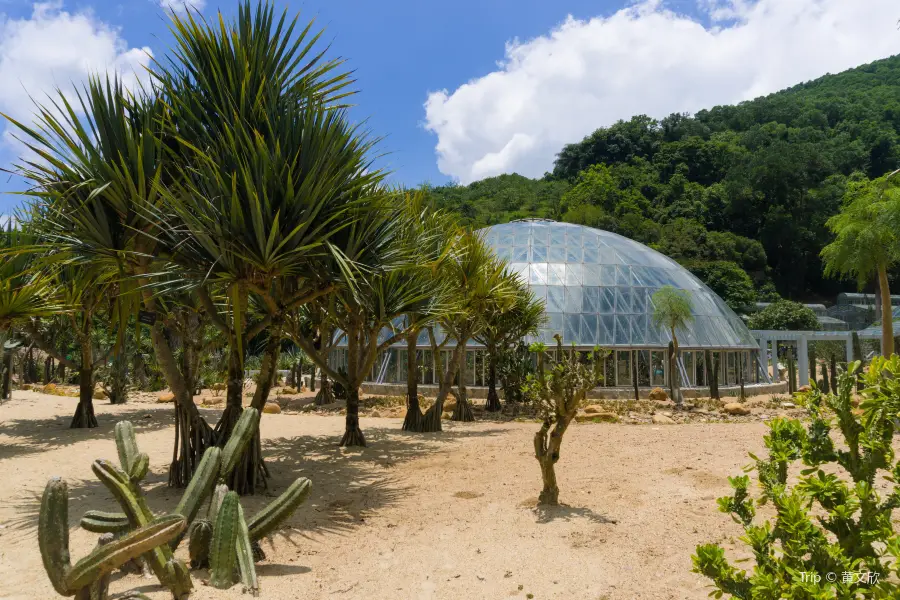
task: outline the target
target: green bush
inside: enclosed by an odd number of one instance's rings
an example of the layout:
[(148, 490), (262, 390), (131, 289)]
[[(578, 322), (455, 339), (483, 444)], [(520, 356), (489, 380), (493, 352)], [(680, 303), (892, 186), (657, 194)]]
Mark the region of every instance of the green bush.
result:
[(752, 315), (748, 321), (748, 328), (758, 330), (820, 330), (820, 325), (813, 310), (800, 303), (788, 300), (780, 300), (771, 304), (762, 310)]
[[(853, 408), (853, 390), (860, 363), (850, 364), (850, 373), (841, 373), (837, 394), (823, 394), (817, 387), (802, 397), (812, 417), (806, 428), (798, 420), (774, 419), (764, 440), (769, 456), (764, 459), (751, 455), (760, 489), (758, 501), (750, 496), (750, 479), (747, 475), (729, 478), (734, 494), (718, 500), (720, 511), (728, 513), (744, 527), (745, 535), (740, 539), (752, 549), (755, 566), (750, 573), (730, 565), (721, 546), (714, 544), (699, 545), (693, 558), (694, 570), (712, 579), (715, 589), (712, 596), (759, 600), (839, 598), (876, 599), (900, 597), (897, 581), (900, 538), (893, 528), (893, 511), (900, 505), (900, 462), (895, 462), (892, 444), (896, 417), (900, 411), (900, 358), (896, 354), (888, 360), (877, 357), (863, 375), (866, 386), (860, 408)], [(771, 503), (775, 511), (774, 520), (757, 521), (756, 506)]]

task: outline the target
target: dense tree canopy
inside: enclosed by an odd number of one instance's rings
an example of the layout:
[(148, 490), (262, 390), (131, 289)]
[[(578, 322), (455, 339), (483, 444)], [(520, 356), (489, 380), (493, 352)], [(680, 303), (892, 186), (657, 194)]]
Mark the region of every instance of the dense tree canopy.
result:
[(797, 302), (786, 300), (782, 300), (773, 303), (751, 316), (748, 322), (748, 327), (755, 330), (799, 330), (804, 331), (819, 330), (821, 326), (813, 310)]
[[(538, 181), (513, 174), (491, 178), (465, 186), (448, 185), (429, 189), (439, 206), (456, 211), (468, 225), (484, 226), (530, 216), (552, 218), (606, 229), (648, 244), (687, 265), (710, 285), (714, 274), (744, 270), (758, 295), (773, 300), (773, 285), (781, 295), (797, 298), (831, 295), (848, 286), (846, 281), (824, 278), (820, 250), (834, 238), (824, 223), (840, 209), (848, 182), (877, 178), (900, 166), (898, 143), (900, 118), (900, 56), (795, 86), (775, 94), (732, 106), (719, 106), (693, 115), (673, 114), (659, 121), (643, 115), (597, 130), (580, 142), (567, 145), (559, 152), (553, 171)], [(752, 296), (743, 277), (734, 277), (732, 283), (740, 281), (739, 303), (749, 301)], [(733, 265), (703, 266), (699, 263), (724, 261)]]

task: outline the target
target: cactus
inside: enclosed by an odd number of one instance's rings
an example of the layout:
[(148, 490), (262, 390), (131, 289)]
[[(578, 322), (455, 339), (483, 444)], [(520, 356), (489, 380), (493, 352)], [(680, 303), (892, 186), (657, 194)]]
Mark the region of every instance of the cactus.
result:
[(115, 435), (118, 454), (122, 470), (129, 475), (129, 477), (135, 481), (140, 481), (145, 477), (149, 466), (149, 456), (139, 451), (137, 444), (133, 424), (127, 421), (121, 421), (116, 424), (115, 429)]
[(67, 484), (61, 478), (52, 478), (48, 482), (43, 495), (40, 511), (38, 533), (39, 546), (44, 566), (54, 588), (60, 595), (67, 596), (78, 595), (79, 599), (104, 599), (106, 595), (106, 576), (116, 568), (158, 546), (165, 545), (185, 528), (186, 523), (181, 515), (175, 515), (155, 520), (118, 539), (102, 545), (72, 566), (70, 562), (68, 531), (68, 501)]
[(311, 488), (311, 481), (306, 478), (298, 478), (288, 489), (272, 502), (257, 513), (248, 524), (250, 541), (256, 542), (271, 533), (285, 520), (308, 498)]
[[(136, 482), (108, 461), (98, 460), (92, 464), (92, 471), (110, 491), (122, 507), (131, 527), (136, 528), (148, 525), (153, 517)], [(163, 585), (169, 588), (177, 599), (189, 594), (192, 587), (189, 575), (183, 564), (174, 559), (172, 551), (168, 545), (154, 547), (145, 557), (150, 568)], [(183, 529), (172, 538), (178, 537)]]
[(210, 585), (219, 589), (228, 589), (234, 582), (233, 576), (235, 567), (238, 511), (240, 506), (238, 494), (232, 491), (226, 494), (218, 511), (211, 542), (209, 559), (210, 569)]
[(242, 411), (238, 421), (235, 425), (229, 438), (222, 452), (222, 461), (219, 474), (221, 479), (226, 479), (237, 464), (239, 460), (258, 427), (259, 419), (259, 412), (253, 408), (249, 408)]
[[(216, 482), (216, 477), (219, 472), (222, 452), (218, 447), (211, 447), (206, 450), (198, 466), (181, 499), (175, 509), (175, 513), (180, 514), (190, 523), (194, 520), (201, 505), (209, 496)], [(173, 551), (181, 541), (180, 537), (173, 540), (172, 545)]]
[(127, 532), (130, 527), (128, 519), (124, 513), (107, 512), (90, 510), (85, 513), (80, 522), (81, 527), (86, 530), (95, 533), (112, 533), (117, 534)]
[(209, 553), (213, 530), (211, 521), (204, 519), (198, 519), (192, 523), (188, 534), (189, 540), (189, 548), (190, 564), (193, 569), (204, 568), (209, 567)]
[(239, 567), (240, 579), (244, 586), (245, 590), (250, 592), (254, 596), (258, 594), (259, 586), (254, 561), (254, 553), (252, 548), (248, 529), (240, 502), (237, 505), (237, 515), (236, 522), (237, 526), (236, 547), (237, 562)]

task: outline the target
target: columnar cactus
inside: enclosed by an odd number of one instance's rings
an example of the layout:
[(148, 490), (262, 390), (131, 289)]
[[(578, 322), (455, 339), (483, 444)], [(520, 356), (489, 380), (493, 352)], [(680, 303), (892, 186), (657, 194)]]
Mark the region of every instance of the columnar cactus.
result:
[(172, 515), (153, 520), (125, 535), (100, 546), (73, 566), (70, 561), (68, 527), (68, 501), (67, 484), (61, 478), (53, 478), (48, 482), (43, 495), (39, 517), (38, 538), (43, 564), (55, 590), (63, 596), (76, 596), (78, 600), (104, 600), (107, 596), (107, 575), (119, 566), (160, 546), (167, 546), (170, 540), (184, 531), (186, 523), (181, 515)]
[[(208, 448), (172, 516), (191, 526), (180, 528), (164, 545), (151, 547), (142, 558), (164, 586), (169, 588), (176, 599), (187, 597), (191, 589), (191, 581), (186, 566), (172, 555), (186, 533), (189, 537), (190, 564), (192, 568), (211, 567), (210, 585), (226, 589), (235, 583), (235, 566), (247, 591), (255, 594), (259, 591), (253, 557), (263, 557), (258, 541), (278, 528), (308, 497), (312, 485), (308, 479), (300, 478), (248, 522), (245, 518), (238, 496), (219, 481), (225, 481), (249, 443), (258, 424), (259, 414), (254, 408), (244, 410), (224, 448)], [(98, 459), (92, 466), (92, 470), (120, 504), (124, 512), (116, 513), (88, 510), (81, 519), (81, 526), (88, 531), (127, 537), (129, 532), (148, 526), (154, 520), (139, 485), (148, 472), (149, 456), (139, 451), (132, 424), (124, 420), (116, 425), (115, 432), (120, 468), (108, 461)], [(195, 518), (206, 500), (210, 503), (205, 520)]]

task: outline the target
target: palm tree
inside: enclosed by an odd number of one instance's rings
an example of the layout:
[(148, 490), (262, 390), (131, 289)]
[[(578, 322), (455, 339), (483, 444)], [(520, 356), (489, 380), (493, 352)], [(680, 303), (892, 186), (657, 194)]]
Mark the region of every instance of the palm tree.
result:
[[(321, 33), (309, 36), (311, 24), (294, 36), (299, 20), (276, 19), (273, 5), (262, 1), (253, 11), (250, 2), (243, 2), (234, 24), (208, 24), (196, 13), (173, 17), (176, 56), (154, 73), (171, 110), (172, 138), (177, 140), (174, 151), (181, 159), (172, 183), (162, 191), (165, 201), (159, 216), (171, 222), (166, 240), (172, 262), (202, 299), (212, 320), (228, 341), (231, 354), (229, 382), (242, 379), (244, 347), (252, 337), (264, 332), (268, 338), (253, 406), (262, 408), (273, 383), (286, 314), (332, 290), (335, 273), (321, 267), (333, 263), (330, 240), (349, 223), (349, 207), (365, 204), (366, 196), (384, 176), (372, 167), (368, 154), (374, 142), (349, 123), (339, 103), (351, 81), (347, 72), (337, 72), (340, 62), (311, 52)], [(242, 409), (239, 385), (230, 385), (226, 410), (217, 427), (218, 444), (226, 441)], [(251, 493), (264, 469), (261, 461), (247, 460), (233, 472), (232, 489)], [(253, 453), (260, 447), (258, 438), (248, 446)], [(356, 210), (354, 219), (364, 216), (364, 211)]]
[(663, 326), (669, 331), (672, 341), (672, 350), (669, 357), (670, 367), (670, 383), (673, 399), (679, 406), (682, 402), (679, 372), (677, 366), (677, 360), (679, 349), (676, 331), (683, 328), (694, 320), (691, 298), (685, 291), (677, 289), (671, 286), (665, 286), (653, 294), (652, 301), (654, 308), (652, 318), (656, 327)]
[(317, 300), (328, 319), (327, 329), (338, 330), (338, 339), (343, 340), (347, 353), (346, 370), (329, 363), (327, 349), (315, 347), (314, 339), (300, 331), (291, 331), (291, 338), (329, 377), (347, 390), (347, 411), (345, 432), (340, 444), (344, 446), (365, 446), (365, 438), (359, 425), (359, 390), (379, 355), (407, 336), (413, 325), (405, 316), (411, 313), (426, 314), (439, 309), (434, 302), (443, 295), (435, 292), (435, 281), (431, 275), (431, 265), (418, 263), (418, 245), (429, 246), (434, 242), (422, 236), (411, 236), (414, 229), (408, 222), (414, 217), (406, 208), (404, 201), (395, 194), (384, 193), (370, 196), (371, 207), (361, 206), (359, 210), (367, 210), (367, 218), (356, 220), (337, 235), (334, 246), (344, 250), (337, 258), (347, 270), (345, 278), (335, 286), (334, 290)]
[(484, 346), (488, 360), (488, 392), (485, 411), (500, 411), (501, 407), (496, 389), (497, 371), (497, 359), (499, 354), (526, 336), (536, 334), (546, 319), (544, 312), (544, 302), (536, 299), (528, 287), (517, 274), (506, 271), (503, 276), (509, 280), (509, 285), (512, 290), (513, 300), (511, 305), (502, 299), (498, 302), (491, 303), (480, 316), (481, 328), (472, 338)]
[(827, 221), (827, 226), (835, 235), (835, 240), (822, 250), (821, 255), (825, 263), (825, 274), (829, 276), (855, 277), (861, 289), (873, 276), (877, 277), (881, 303), (882, 351), (885, 356), (890, 356), (894, 351), (892, 306), (887, 272), (897, 261), (900, 256), (900, 238), (897, 233), (897, 227), (900, 222), (900, 189), (897, 182), (887, 176), (873, 181), (853, 182), (849, 184), (842, 211)]
[[(512, 306), (515, 298), (514, 288), (503, 261), (497, 258), (493, 251), (477, 233), (464, 232), (459, 235), (449, 260), (444, 261), (439, 268), (438, 277), (449, 286), (450, 294), (447, 302), (453, 308), (448, 310), (437, 320), (443, 340), (438, 342), (438, 334), (433, 326), (428, 328), (434, 361), (435, 377), (440, 377), (438, 394), (435, 402), (424, 415), (424, 432), (441, 431), (441, 418), (444, 402), (451, 389), (454, 380), (463, 369), (467, 344), (473, 336), (480, 335), (485, 324), (482, 316), (489, 310), (506, 310)], [(464, 374), (460, 374), (456, 406), (452, 418), (456, 420), (470, 421), (474, 419), (466, 395)], [(451, 339), (455, 345), (445, 369), (440, 359), (441, 350)]]

